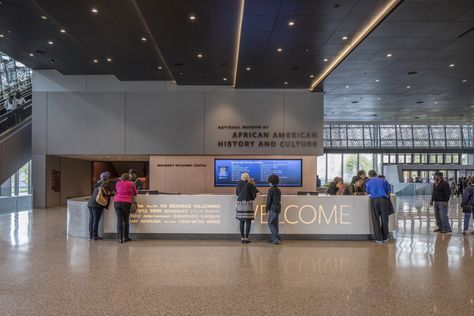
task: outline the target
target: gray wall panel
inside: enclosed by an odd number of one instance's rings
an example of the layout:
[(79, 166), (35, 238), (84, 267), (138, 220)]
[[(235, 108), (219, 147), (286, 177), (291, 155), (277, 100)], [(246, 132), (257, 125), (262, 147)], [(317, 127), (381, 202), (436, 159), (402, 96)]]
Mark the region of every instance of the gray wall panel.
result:
[(86, 83), (86, 76), (82, 75), (69, 75), (65, 76), (55, 70), (34, 70), (32, 77), (32, 87), (33, 91), (38, 92), (64, 92), (69, 91), (82, 92), (86, 91), (87, 84)]
[[(217, 143), (221, 140), (232, 140), (233, 130), (227, 131), (218, 130), (218, 126), (236, 126), (249, 125), (268, 126), (271, 128), (265, 131), (271, 132), (279, 130), (281, 131), (283, 127), (283, 111), (284, 93), (254, 92), (238, 92), (210, 92), (206, 93), (206, 129), (205, 136), (206, 142), (205, 146), (207, 154), (281, 154), (282, 150), (278, 147), (272, 148), (244, 147), (219, 147)], [(236, 130), (236, 132), (245, 132), (245, 130)], [(255, 139), (247, 139), (251, 141), (255, 141)], [(246, 140), (241, 138), (237, 140)]]
[(167, 93), (132, 93), (127, 93), (126, 102), (126, 154), (133, 154), (199, 154), (203, 154), (204, 134), (204, 94), (195, 92)]
[(33, 92), (32, 95), (32, 153), (35, 155), (46, 154), (47, 132), (47, 100), (48, 92)]
[[(317, 132), (318, 136), (316, 140), (318, 144), (318, 151), (315, 151), (315, 147), (293, 148), (285, 147), (284, 152), (286, 154), (292, 154), (296, 151), (300, 154), (311, 154), (322, 155), (324, 146), (323, 143), (323, 130), (324, 126), (323, 119), (323, 95), (320, 93), (309, 93), (305, 94), (299, 93), (286, 93), (284, 97), (285, 98), (284, 121), (284, 128), (286, 132)], [(309, 141), (313, 141), (315, 139), (308, 139)], [(301, 139), (303, 142), (305, 139)]]
[(122, 154), (125, 150), (124, 146), (125, 136), (124, 123), (125, 119), (124, 115), (124, 106), (125, 93), (108, 93), (49, 93), (48, 98), (48, 104), (47, 135), (48, 139), (47, 146), (47, 154)]
[(34, 208), (46, 208), (46, 155), (32, 155), (32, 170), (31, 168), (32, 175), (33, 201)]

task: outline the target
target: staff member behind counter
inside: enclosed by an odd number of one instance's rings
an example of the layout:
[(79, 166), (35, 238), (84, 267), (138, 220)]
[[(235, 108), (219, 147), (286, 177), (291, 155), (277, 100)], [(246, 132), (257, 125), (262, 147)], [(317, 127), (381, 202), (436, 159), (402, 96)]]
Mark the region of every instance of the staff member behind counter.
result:
[(132, 181), (134, 183), (137, 190), (142, 190), (143, 188), (143, 184), (139, 179), (137, 173), (134, 169), (130, 169), (129, 171), (129, 175), (130, 181)]

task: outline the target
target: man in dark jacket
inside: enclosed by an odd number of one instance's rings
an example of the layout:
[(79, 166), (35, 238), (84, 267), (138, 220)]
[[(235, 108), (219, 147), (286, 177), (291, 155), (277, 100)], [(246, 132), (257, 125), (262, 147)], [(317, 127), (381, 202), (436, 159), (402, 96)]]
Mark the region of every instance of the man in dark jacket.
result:
[[(469, 223), (471, 215), (474, 209), (474, 188), (469, 180), (465, 180), (464, 182), (464, 186), (461, 205), (462, 209), (464, 213), (464, 225), (463, 234), (466, 235), (468, 231), (469, 227)], [(474, 231), (470, 233), (474, 234)]]
[(275, 244), (279, 244), (281, 240), (279, 233), (279, 215), (281, 211), (281, 190), (277, 187), (279, 182), (279, 177), (276, 175), (272, 175), (268, 177), (268, 181), (271, 186), (272, 187), (268, 190), (266, 202), (266, 211), (269, 215), (268, 220), (268, 225), (271, 232), (271, 242)]
[(436, 172), (434, 175), (434, 179), (435, 181), (433, 185), (432, 196), (431, 200), (430, 205), (434, 205), (434, 209), (437, 227), (437, 229), (433, 232), (448, 233), (452, 232), (451, 227), (449, 222), (448, 211), (448, 204), (450, 197), (451, 191), (448, 183), (443, 180), (443, 172)]

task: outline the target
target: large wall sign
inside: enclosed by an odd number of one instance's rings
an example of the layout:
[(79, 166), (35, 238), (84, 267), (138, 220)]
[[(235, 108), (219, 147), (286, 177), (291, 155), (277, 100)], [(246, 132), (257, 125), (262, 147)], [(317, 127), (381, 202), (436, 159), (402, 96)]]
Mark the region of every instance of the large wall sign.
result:
[(311, 154), (318, 155), (323, 153), (323, 103), (321, 94), (281, 93), (270, 94), (263, 92), (249, 92), (245, 94), (235, 93), (214, 93), (207, 98), (205, 107), (206, 115), (206, 145), (205, 149), (206, 153), (249, 154)]
[[(35, 122), (33, 135), (36, 143), (41, 144), (36, 153), (55, 155), (114, 154), (162, 155), (243, 154), (268, 155), (319, 155), (323, 153), (323, 93), (267, 91), (256, 92), (243, 90), (223, 91), (190, 91), (130, 92), (49, 92), (35, 95)], [(95, 135), (104, 135), (103, 139)]]

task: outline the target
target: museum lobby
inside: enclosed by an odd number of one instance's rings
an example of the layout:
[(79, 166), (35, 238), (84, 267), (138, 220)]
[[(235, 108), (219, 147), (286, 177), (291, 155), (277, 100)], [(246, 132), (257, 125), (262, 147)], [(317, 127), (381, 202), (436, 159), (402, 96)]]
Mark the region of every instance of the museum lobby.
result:
[[(19, 315), (453, 315), (474, 314), (474, 295), (470, 281), (474, 276), (474, 226), (469, 212), (474, 204), (474, 1), (470, 0), (96, 0), (4, 0), (0, 2), (0, 226), (0, 315)], [(392, 208), (387, 216), (387, 237), (379, 241), (374, 224), (374, 198), (367, 184), (375, 178), (391, 190), (383, 197)], [(279, 238), (272, 237), (270, 228), (275, 209), (268, 201), (273, 175), (279, 175)], [(449, 202), (438, 199), (439, 183), (449, 188)], [(243, 221), (238, 207), (250, 204), (251, 220)], [(440, 217), (439, 203), (446, 203), (446, 222)], [(254, 197), (242, 199), (242, 192), (255, 187)], [(243, 231), (251, 223), (250, 235)], [(121, 192), (123, 183), (131, 185)]]

